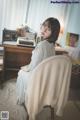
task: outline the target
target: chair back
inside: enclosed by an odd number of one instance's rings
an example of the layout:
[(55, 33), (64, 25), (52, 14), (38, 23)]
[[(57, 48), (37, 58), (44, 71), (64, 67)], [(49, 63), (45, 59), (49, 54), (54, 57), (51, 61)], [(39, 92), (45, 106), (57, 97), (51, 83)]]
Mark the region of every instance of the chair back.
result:
[(42, 110), (43, 106), (50, 105), (56, 110), (56, 114), (59, 115), (63, 114), (62, 113), (62, 111), (67, 101), (69, 90), (70, 80), (71, 74), (71, 70), (72, 64), (70, 58), (66, 56), (62, 55), (58, 55), (56, 56), (55, 56), (48, 58), (42, 62), (34, 69), (30, 78), (30, 82), (28, 88), (26, 92), (25, 99), (25, 105), (27, 109), (29, 116), (30, 120), (34, 120), (37, 113), (38, 113)]

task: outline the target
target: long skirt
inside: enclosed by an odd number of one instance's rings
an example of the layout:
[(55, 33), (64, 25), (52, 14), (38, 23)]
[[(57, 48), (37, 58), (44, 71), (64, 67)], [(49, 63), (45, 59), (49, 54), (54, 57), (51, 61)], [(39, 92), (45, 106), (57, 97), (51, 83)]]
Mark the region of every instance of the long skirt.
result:
[(30, 81), (29, 79), (31, 74), (31, 72), (28, 72), (24, 71), (21, 69), (18, 73), (17, 81), (16, 85), (17, 99), (17, 103), (19, 104), (23, 104), (25, 101), (25, 92), (27, 89), (28, 85)]

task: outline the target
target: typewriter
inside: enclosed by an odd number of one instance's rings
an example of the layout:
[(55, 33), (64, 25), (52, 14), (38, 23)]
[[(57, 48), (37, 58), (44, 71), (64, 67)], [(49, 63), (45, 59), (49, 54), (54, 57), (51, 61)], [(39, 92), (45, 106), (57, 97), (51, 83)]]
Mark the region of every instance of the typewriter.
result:
[(26, 37), (18, 37), (17, 40), (17, 45), (26, 46), (35, 46), (35, 34), (31, 33), (27, 33)]

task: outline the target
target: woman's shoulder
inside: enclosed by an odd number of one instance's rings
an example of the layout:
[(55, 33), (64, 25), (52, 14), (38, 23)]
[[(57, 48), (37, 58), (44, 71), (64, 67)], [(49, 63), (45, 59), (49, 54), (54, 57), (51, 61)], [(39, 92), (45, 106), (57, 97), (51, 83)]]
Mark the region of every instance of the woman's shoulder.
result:
[(36, 46), (34, 50), (33, 51), (39, 50), (44, 48), (45, 44), (45, 41), (40, 41)]
[(40, 41), (37, 45), (38, 46), (43, 46), (49, 43), (48, 42), (47, 40), (42, 40), (44, 41)]

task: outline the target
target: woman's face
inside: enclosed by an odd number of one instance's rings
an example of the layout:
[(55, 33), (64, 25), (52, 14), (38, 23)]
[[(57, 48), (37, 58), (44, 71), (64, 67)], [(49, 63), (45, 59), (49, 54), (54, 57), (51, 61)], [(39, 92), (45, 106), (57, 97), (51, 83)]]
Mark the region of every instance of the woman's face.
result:
[(41, 34), (41, 37), (43, 37), (43, 39), (46, 39), (50, 37), (51, 35), (51, 29), (47, 26), (49, 25), (42, 25), (40, 30)]

